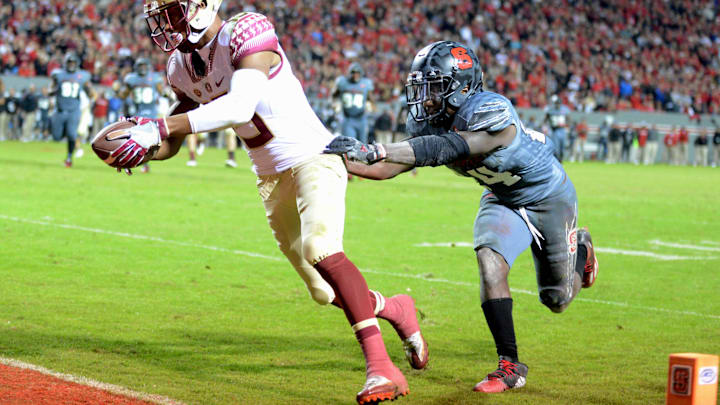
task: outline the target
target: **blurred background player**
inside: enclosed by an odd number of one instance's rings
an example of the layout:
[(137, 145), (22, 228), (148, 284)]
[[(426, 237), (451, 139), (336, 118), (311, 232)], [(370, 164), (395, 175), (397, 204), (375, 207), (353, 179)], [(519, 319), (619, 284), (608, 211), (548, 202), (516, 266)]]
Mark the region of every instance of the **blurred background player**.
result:
[(551, 132), (551, 137), (555, 145), (555, 157), (562, 163), (564, 156), (564, 151), (567, 134), (569, 108), (561, 103), (561, 101), (558, 95), (552, 95), (550, 99), (550, 103), (545, 109), (545, 121), (549, 124)]
[(51, 73), (52, 85), (50, 95), (55, 96), (55, 113), (51, 119), (51, 131), (54, 141), (60, 141), (64, 136), (67, 140), (67, 156), (64, 163), (67, 168), (72, 167), (72, 158), (76, 145), (81, 115), (81, 91), (85, 92), (89, 99), (94, 99), (94, 93), (90, 85), (90, 74), (86, 71), (79, 68), (81, 60), (73, 53), (68, 53), (64, 59), (63, 67), (55, 70)]
[(364, 77), (364, 72), (362, 66), (356, 62), (351, 64), (349, 69), (348, 76), (341, 76), (337, 79), (334, 90), (332, 93), (334, 97), (339, 97), (344, 117), (341, 126), (341, 133), (345, 136), (354, 138), (364, 143), (368, 143), (368, 135), (369, 131), (367, 117), (368, 105), (370, 101), (370, 96), (374, 88), (373, 82), (368, 78)]
[[(127, 112), (129, 116), (139, 116), (151, 118), (159, 118), (158, 105), (160, 96), (163, 92), (164, 80), (162, 76), (153, 71), (150, 60), (144, 57), (136, 60), (133, 66), (133, 71), (127, 74), (123, 80), (123, 86), (120, 91), (120, 97), (127, 100)], [(143, 172), (149, 172), (149, 165), (145, 163), (142, 169)]]
[(226, 167), (232, 168), (236, 168), (237, 164), (235, 158), (235, 152), (237, 148), (237, 136), (235, 132), (232, 128), (227, 128), (221, 132), (225, 137), (225, 145), (227, 152), (228, 159), (225, 162)]

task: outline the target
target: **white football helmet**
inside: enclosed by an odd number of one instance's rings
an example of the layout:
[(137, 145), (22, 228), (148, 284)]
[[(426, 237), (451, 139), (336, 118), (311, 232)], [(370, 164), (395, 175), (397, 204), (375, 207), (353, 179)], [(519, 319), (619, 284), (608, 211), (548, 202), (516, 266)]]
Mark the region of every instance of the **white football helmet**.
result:
[(186, 41), (195, 45), (203, 36), (214, 20), (222, 4), (222, 0), (144, 0), (144, 11), (152, 40), (165, 52), (170, 52), (176, 49)]

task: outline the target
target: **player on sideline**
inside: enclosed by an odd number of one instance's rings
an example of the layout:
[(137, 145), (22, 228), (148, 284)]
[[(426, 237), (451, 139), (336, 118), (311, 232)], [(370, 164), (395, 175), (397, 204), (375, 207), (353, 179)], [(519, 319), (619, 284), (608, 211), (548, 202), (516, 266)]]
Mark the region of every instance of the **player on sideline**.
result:
[(349, 77), (341, 76), (336, 80), (335, 87), (332, 93), (334, 97), (339, 97), (341, 102), (344, 119), (342, 123), (341, 131), (343, 135), (354, 138), (363, 143), (368, 143), (368, 135), (369, 131), (366, 113), (369, 97), (374, 89), (373, 83), (369, 78), (363, 77), (364, 72), (360, 64), (356, 62), (349, 67)]
[[(128, 104), (130, 108), (129, 115), (153, 118), (159, 118), (158, 109), (158, 102), (163, 90), (164, 81), (162, 77), (152, 70), (150, 59), (144, 58), (140, 58), (135, 61), (133, 68), (133, 72), (128, 73), (123, 80), (123, 87), (120, 92), (120, 97), (124, 99), (129, 97), (130, 101)], [(142, 172), (149, 172), (149, 166), (146, 162), (142, 168)]]
[(137, 125), (129, 130), (130, 137), (114, 154), (114, 167), (130, 169), (141, 163), (152, 146), (160, 145), (154, 159), (168, 159), (177, 153), (186, 135), (233, 127), (246, 146), (258, 179), (258, 190), (264, 204), (270, 226), (281, 250), (304, 280), (313, 299), (321, 304), (333, 303), (343, 309), (362, 348), (366, 362), (366, 383), (355, 398), (360, 405), (394, 399), (409, 392), (405, 377), (388, 357), (375, 315), (389, 321), (403, 339), (408, 359), (414, 368), (424, 368), (427, 361), (427, 347), (419, 329), (413, 299), (405, 294), (385, 299), (380, 293), (369, 290), (362, 274), (344, 254), (342, 242), (347, 174), (341, 158), (321, 153), (333, 137), (313, 112), (279, 42), (272, 23), (262, 14), (245, 12), (225, 21), (216, 16), (222, 0), (207, 0), (202, 2), (171, 0), (146, 0), (144, 9), (152, 38), (159, 47), (171, 53), (167, 66), (168, 82), (179, 98), (170, 117), (160, 119), (136, 118)]
[(558, 160), (553, 157), (553, 144), (544, 134), (525, 128), (509, 100), (502, 95), (482, 90), (482, 70), (472, 50), (456, 42), (444, 41), (431, 44), (419, 51), (412, 63), (406, 86), (407, 101), (410, 112), (407, 125), (410, 140), (386, 145), (363, 144), (352, 138), (337, 137), (327, 146), (326, 153), (347, 154), (349, 172), (374, 179), (390, 178), (415, 166), (446, 166), (461, 175), (472, 178), (485, 187), (474, 227), (474, 244), (479, 267), (482, 308), (496, 345), (499, 362), (498, 367), (474, 387), (475, 391), (495, 393), (524, 386), (529, 368), (519, 360), (512, 316), (512, 302), (507, 277), (512, 264), (519, 254), (530, 245), (535, 263), (540, 301), (554, 312), (563, 312), (582, 287), (590, 287), (596, 279), (598, 266), (590, 236), (586, 229), (577, 229), (577, 200), (574, 187)]
[(550, 98), (550, 105), (546, 106), (545, 111), (545, 116), (544, 121), (549, 123), (552, 132), (551, 136), (556, 148), (554, 153), (556, 158), (562, 163), (564, 156), (565, 143), (567, 135), (568, 120), (569, 108), (562, 104), (558, 95), (552, 95)]
[(60, 141), (64, 136), (67, 141), (67, 156), (64, 162), (66, 168), (72, 167), (72, 156), (75, 149), (81, 115), (80, 96), (81, 91), (85, 91), (86, 95), (90, 100), (94, 99), (94, 93), (90, 85), (90, 73), (79, 68), (81, 60), (73, 53), (68, 53), (64, 59), (63, 67), (50, 72), (52, 81), (50, 95), (56, 97), (55, 107), (56, 111), (51, 119), (51, 131), (54, 141)]

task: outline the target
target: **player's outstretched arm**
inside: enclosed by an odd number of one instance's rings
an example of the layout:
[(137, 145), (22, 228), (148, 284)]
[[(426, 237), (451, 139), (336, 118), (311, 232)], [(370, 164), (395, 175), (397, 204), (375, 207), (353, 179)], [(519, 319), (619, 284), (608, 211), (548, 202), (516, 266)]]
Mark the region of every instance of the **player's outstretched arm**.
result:
[(166, 119), (169, 133), (169, 137), (179, 136), (183, 137), (191, 133), (212, 132), (230, 127), (244, 124), (250, 121), (262, 96), (268, 92), (269, 80), (268, 76), (270, 68), (280, 62), (278, 54), (268, 51), (264, 51), (245, 56), (239, 62), (239, 69), (233, 73), (230, 89), (228, 93), (210, 102), (183, 114), (172, 116)]
[[(163, 141), (157, 153), (154, 158), (154, 160), (166, 160), (176, 155), (181, 147), (186, 135), (181, 136), (177, 135), (172, 137), (169, 137)], [(197, 108), (198, 104), (183, 95), (178, 95), (178, 102), (173, 105), (170, 110), (169, 116), (184, 114), (192, 109)]]
[(347, 170), (350, 174), (356, 175), (365, 178), (375, 180), (384, 180), (392, 178), (400, 174), (410, 170), (415, 166), (384, 162), (380, 162), (372, 165), (368, 165), (355, 161), (345, 159)]

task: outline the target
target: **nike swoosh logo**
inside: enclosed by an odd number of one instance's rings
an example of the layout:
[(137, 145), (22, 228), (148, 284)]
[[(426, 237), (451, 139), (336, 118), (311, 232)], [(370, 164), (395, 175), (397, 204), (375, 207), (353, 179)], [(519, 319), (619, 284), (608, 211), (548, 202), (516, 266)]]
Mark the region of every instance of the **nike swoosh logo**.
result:
[(105, 135), (105, 140), (109, 142), (116, 140), (123, 139), (130, 139), (130, 135), (129, 132), (124, 132), (126, 133), (123, 133), (114, 137), (108, 137), (108, 135)]
[(224, 80), (225, 77), (224, 76), (219, 80), (221, 81), (215, 82), (216, 86), (216, 87), (220, 87), (220, 86)]

